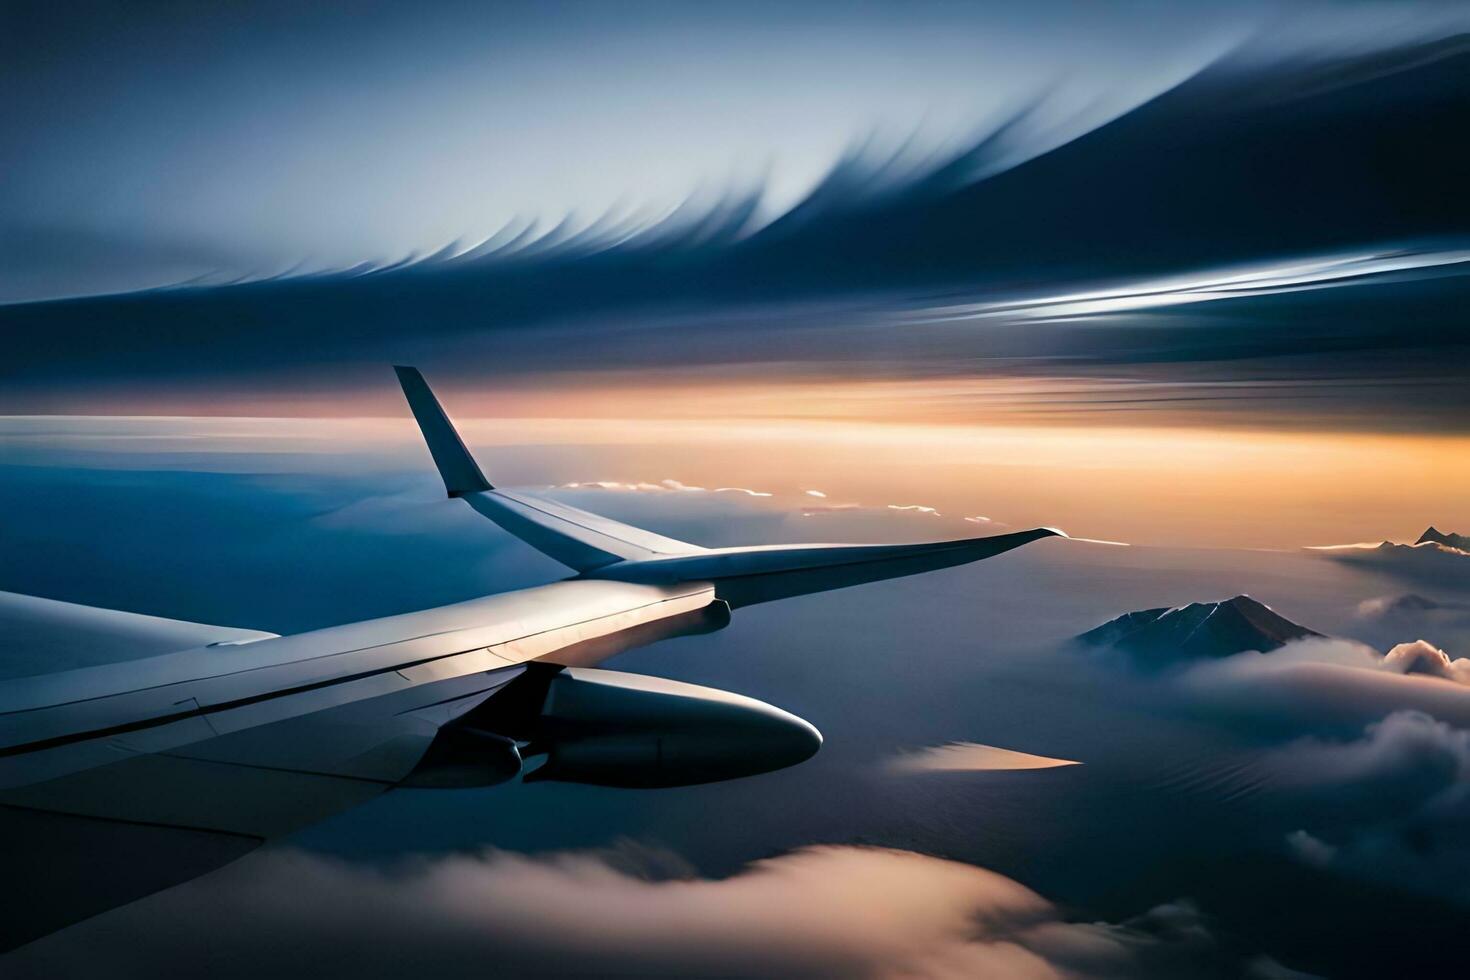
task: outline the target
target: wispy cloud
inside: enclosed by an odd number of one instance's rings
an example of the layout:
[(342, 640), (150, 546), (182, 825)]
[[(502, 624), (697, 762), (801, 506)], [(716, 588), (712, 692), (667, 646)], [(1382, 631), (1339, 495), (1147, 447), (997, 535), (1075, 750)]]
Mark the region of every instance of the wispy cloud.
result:
[(909, 504), (910, 505), (887, 504), (885, 509), (899, 511), (908, 511), (935, 516), (942, 516), (935, 508), (923, 505)]
[[(727, 486), (712, 488), (684, 483), (671, 477), (656, 482), (603, 480), (575, 481), (555, 485), (552, 489), (579, 490), (603, 490), (636, 493), (734, 493), (759, 498), (772, 498), (779, 503), (782, 497), (774, 492)], [(944, 516), (936, 507), (920, 504), (866, 504), (854, 501), (832, 500), (827, 492), (815, 489), (802, 489), (796, 496), (796, 507), (804, 517), (865, 511), (902, 513), (940, 518)], [(963, 518), (965, 522), (1001, 527), (1010, 526), (987, 517), (976, 516)]]
[(719, 493), (736, 493), (759, 498), (772, 497), (774, 493), (739, 487), (725, 487), (707, 488), (702, 486), (687, 484), (673, 478), (666, 478), (655, 483), (646, 481), (626, 482), (606, 480), (570, 482), (556, 485), (553, 489), (595, 490), (595, 489), (631, 492)]
[(1346, 253), (1220, 269), (1207, 270), (1136, 281), (1113, 287), (926, 309), (923, 316), (938, 319), (985, 320), (1065, 320), (1202, 303), (1430, 276), (1470, 274), (1470, 249), (1457, 248), (1438, 251), (1403, 250), (1374, 253)]

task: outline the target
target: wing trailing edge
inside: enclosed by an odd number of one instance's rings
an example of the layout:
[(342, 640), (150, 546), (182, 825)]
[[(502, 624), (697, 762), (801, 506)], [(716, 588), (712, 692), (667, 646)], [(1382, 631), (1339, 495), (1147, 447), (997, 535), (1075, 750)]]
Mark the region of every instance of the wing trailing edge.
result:
[(589, 573), (593, 577), (649, 584), (680, 581), (708, 581), (714, 585), (717, 596), (733, 608), (911, 575), (983, 560), (1046, 537), (1066, 535), (1051, 528), (1038, 528), (1001, 535), (914, 544), (882, 545), (790, 545), (706, 550), (696, 555), (667, 557), (620, 564)]

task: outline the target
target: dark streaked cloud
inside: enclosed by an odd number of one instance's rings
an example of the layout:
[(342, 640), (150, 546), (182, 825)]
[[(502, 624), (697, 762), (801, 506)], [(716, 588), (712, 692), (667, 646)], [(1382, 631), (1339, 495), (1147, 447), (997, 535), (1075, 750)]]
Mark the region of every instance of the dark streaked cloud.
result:
[[(920, 145), (875, 138), (848, 155), (781, 217), (757, 219), (762, 192), (737, 189), (650, 223), (631, 210), (557, 224), (517, 220), (479, 247), (460, 246), (419, 262), (229, 286), (209, 286), (0, 309), (12, 349), (0, 411), (59, 411), (83, 392), (122, 407), (179, 391), (212, 392), (222, 407), (287, 384), (356, 391), (383, 360), (413, 360), (460, 378), (618, 370), (714, 378), (797, 376), (910, 378), (1083, 376), (1123, 387), (1116, 399), (1101, 389), (1040, 409), (1109, 423), (1140, 418), (1271, 419), (1305, 428), (1464, 428), (1462, 262), (1470, 215), (1460, 190), (1466, 54), (1433, 39), (1417, 52), (1403, 38), (1394, 70), (1364, 70), (1285, 102), (1247, 96), (1301, 74), (1301, 56), (1221, 60), (1138, 107), (1089, 123), (1040, 153), (1060, 107), (1045, 90), (995, 116), (967, 149), (932, 158)], [(1064, 298), (1103, 291), (1109, 302), (1080, 307)]]
[(938, 151), (1041, 88), (1054, 90), (1048, 123), (1008, 148), (1013, 157), (1033, 154), (1149, 98), (1227, 48), (1262, 15), (1225, 9), (1203, 16), (1134, 2), (1103, 11), (1076, 0), (1047, 0), (1024, 11), (1004, 4), (883, 4), (714, 2), (686, 8), (642, 0), (613, 5), (563, 0), (531, 5), (438, 0), (408, 9), (382, 1), (314, 8), (273, 0), (245, 6), (83, 0), (65, 9), (22, 0), (1, 13), (0, 81), (8, 91), (0, 120), (18, 138), (0, 146), (0, 216), (92, 221), (100, 229), (135, 229), (244, 246), (235, 271), (260, 275), (305, 261), (317, 269), (437, 252), (451, 242), (478, 243), (507, 223), (575, 228), (611, 208), (636, 225), (673, 208), (694, 191), (761, 179), (763, 219), (782, 213), (819, 179), (846, 142), (870, 129), (913, 134), (915, 155)]

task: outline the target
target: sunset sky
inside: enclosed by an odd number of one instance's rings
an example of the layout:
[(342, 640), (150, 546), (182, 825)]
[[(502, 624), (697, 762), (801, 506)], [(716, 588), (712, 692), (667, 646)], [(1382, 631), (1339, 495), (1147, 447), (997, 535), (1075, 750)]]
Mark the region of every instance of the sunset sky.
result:
[[(498, 955), (528, 974), (1113, 977), (1427, 976), (1470, 905), (1470, 687), (1470, 552), (1414, 542), (1428, 526), (1470, 535), (1470, 7), (1461, 0), (842, 2), (836, 0), (243, 3), (6, 0), (0, 27), (0, 591), (205, 622), (293, 633), (548, 583), (569, 573), (446, 497), (390, 367), (420, 367), (496, 487), (521, 487), (700, 545), (941, 540), (1051, 526), (1067, 532), (979, 565), (739, 611), (729, 630), (633, 650), (621, 666), (771, 699), (823, 728), (823, 752), (794, 770), (662, 794), (554, 784), (391, 793), (228, 872), (58, 934), (22, 954), (41, 976), (156, 975), (187, 965), (221, 975), (394, 976), (406, 948), (448, 976)], [(1240, 648), (1152, 673), (1073, 641), (1115, 617), (1249, 595), (1301, 629), (1278, 654)], [(57, 667), (12, 651), (11, 676)]]
[(491, 419), (549, 419), (639, 448), (604, 477), (774, 481), (800, 463), (807, 477), (865, 497), (900, 496), (1090, 529), (1105, 537), (1281, 547), (1411, 531), (1416, 524), (1462, 519), (1470, 386), (1464, 383), (1470, 215), (1452, 142), (1464, 139), (1458, 5), (1124, 6), (1109, 10), (1052, 1), (1027, 8), (875, 5), (830, 31), (818, 6), (662, 16), (642, 5), (439, 9), (411, 20), (391, 6), (363, 16), (262, 4), (252, 33), (226, 11), (146, 9), (126, 18), (108, 3), (64, 33), (42, 7), (11, 13), (4, 112), (13, 131), (0, 196), (0, 320), (12, 349), (0, 371), (0, 411), (12, 415), (392, 418), (399, 411), (386, 365), (419, 363), (476, 431), (507, 432)]

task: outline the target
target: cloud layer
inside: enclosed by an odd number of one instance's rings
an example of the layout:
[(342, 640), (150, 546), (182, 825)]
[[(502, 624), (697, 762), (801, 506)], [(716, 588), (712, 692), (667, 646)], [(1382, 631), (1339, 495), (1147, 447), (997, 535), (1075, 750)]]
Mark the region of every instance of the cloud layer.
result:
[(1461, 903), (1470, 902), (1465, 870), (1470, 864), (1470, 843), (1463, 831), (1470, 818), (1470, 730), (1454, 727), (1419, 711), (1399, 711), (1367, 726), (1358, 738), (1339, 741), (1307, 738), (1268, 755), (1266, 764), (1283, 782), (1281, 788), (1315, 798), (1322, 805), (1311, 825), (1287, 834), (1285, 844), (1293, 856), (1310, 866), (1382, 882), (1416, 893), (1439, 895)]
[(1381, 664), (1383, 670), (1404, 674), (1417, 673), (1453, 681), (1457, 683), (1470, 685), (1470, 659), (1461, 657), (1452, 659), (1444, 651), (1421, 639), (1412, 642), (1398, 644), (1388, 651)]
[(1068, 921), (1053, 904), (1008, 878), (974, 867), (899, 850), (827, 846), (760, 861), (722, 880), (691, 877), (667, 856), (635, 848), (529, 857), (491, 851), (380, 870), (293, 852), (272, 853), (74, 929), (67, 940), (42, 940), (15, 957), (9, 976), (142, 977), (180, 970), (220, 977), (299, 976), (364, 978), (414, 975), (969, 978), (980, 976), (1006, 980), (1125, 977), (1257, 976), (1288, 975), (1268, 958), (1240, 956), (1216, 936), (1200, 913), (1187, 902), (1164, 905), (1123, 923)]

